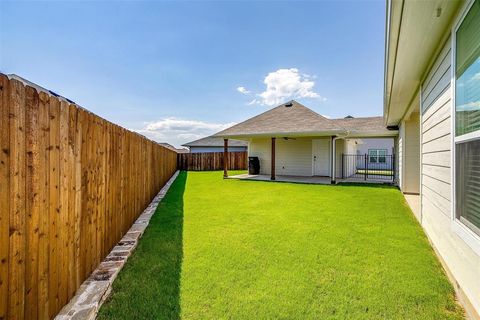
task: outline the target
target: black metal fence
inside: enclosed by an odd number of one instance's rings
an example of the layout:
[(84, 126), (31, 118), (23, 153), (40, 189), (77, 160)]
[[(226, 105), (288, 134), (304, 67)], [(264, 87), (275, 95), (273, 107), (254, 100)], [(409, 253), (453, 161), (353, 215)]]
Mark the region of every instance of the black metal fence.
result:
[(389, 182), (395, 182), (395, 158), (394, 154), (389, 155), (383, 154), (367, 155), (369, 154), (342, 154), (342, 179), (359, 180), (373, 180)]

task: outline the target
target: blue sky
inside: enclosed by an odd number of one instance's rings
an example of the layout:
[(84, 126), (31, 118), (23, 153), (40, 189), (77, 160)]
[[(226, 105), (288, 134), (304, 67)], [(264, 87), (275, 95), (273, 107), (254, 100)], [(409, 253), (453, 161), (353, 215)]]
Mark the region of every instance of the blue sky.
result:
[(55, 2), (0, 2), (0, 70), (5, 73), (14, 73), (67, 97), (96, 114), (130, 129), (137, 130), (154, 139), (178, 145), (212, 133), (274, 107), (276, 103), (294, 98), (321, 114), (331, 117), (382, 115), (385, 2), (381, 1), (291, 2), (256, 1), (230, 2), (213, 1), (177, 2), (132, 1), (128, 2)]

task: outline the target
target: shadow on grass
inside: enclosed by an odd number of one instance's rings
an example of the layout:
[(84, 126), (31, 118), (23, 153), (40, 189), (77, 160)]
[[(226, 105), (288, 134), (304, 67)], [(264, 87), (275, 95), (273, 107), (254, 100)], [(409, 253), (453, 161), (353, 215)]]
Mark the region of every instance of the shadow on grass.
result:
[(181, 285), (180, 281), (183, 256), (183, 198), (187, 176), (187, 172), (181, 172), (160, 204), (151, 220), (149, 225), (136, 250), (130, 258), (114, 283), (112, 294), (99, 312), (98, 319), (180, 319), (181, 310), (180, 299), (180, 291)]
[(366, 183), (358, 182), (341, 182), (335, 185), (338, 185), (336, 186), (349, 187), (360, 187), (358, 186), (365, 187), (375, 188), (390, 189), (400, 189), (396, 185), (389, 183), (374, 183), (364, 182)]

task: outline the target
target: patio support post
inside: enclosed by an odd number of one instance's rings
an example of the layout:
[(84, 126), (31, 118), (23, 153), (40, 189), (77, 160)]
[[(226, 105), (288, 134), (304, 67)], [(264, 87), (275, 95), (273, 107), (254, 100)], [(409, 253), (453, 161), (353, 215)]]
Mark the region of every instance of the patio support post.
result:
[(276, 173), (275, 172), (275, 145), (276, 139), (277, 138), (273, 137), (271, 139), (271, 180), (275, 180)]
[(223, 177), (226, 178), (228, 177), (228, 161), (228, 139), (224, 139), (224, 146), (223, 161), (224, 173)]

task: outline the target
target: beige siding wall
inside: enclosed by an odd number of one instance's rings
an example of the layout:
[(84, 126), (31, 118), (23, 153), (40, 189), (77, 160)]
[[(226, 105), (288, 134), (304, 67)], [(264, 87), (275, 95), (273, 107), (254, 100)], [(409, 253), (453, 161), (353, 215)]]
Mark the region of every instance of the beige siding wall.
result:
[(286, 140), (279, 138), (276, 144), (276, 173), (279, 175), (312, 176), (312, 139), (306, 138), (299, 138)]
[[(356, 139), (346, 139), (345, 142), (344, 153), (348, 155), (356, 155), (358, 147), (357, 149)], [(344, 171), (344, 177), (349, 177), (349, 176), (354, 174), (356, 170), (356, 165), (355, 161), (347, 161), (344, 165), (342, 170)]]
[(436, 248), (452, 274), (474, 307), (480, 311), (480, 257), (473, 250), (452, 228), (451, 194), (452, 190), (451, 171), (451, 149), (452, 129), (451, 116), (453, 91), (450, 85), (451, 69), (451, 54), (450, 41), (448, 41), (433, 66), (422, 87), (422, 112), (421, 121), (422, 149), (421, 158), (422, 178), (421, 192), (422, 214), (422, 224), (427, 234)]
[(336, 178), (341, 178), (342, 176), (342, 154), (345, 153), (349, 143), (342, 139), (338, 139), (337, 141), (336, 139), (336, 151), (335, 149), (336, 157), (335, 168), (336, 174)]
[(249, 143), (248, 152), (249, 156), (258, 156), (260, 163), (260, 174), (271, 174), (271, 139), (254, 139)]
[[(450, 153), (451, 145), (451, 123), (452, 93), (450, 82), (444, 79), (450, 80), (450, 56), (451, 52), (449, 44), (442, 51), (435, 63), (431, 72), (423, 85), (422, 94), (422, 170), (423, 174), (422, 185), (423, 199), (426, 199), (437, 207), (440, 213), (451, 218), (451, 199), (450, 192), (442, 192), (439, 190), (451, 190), (451, 184)], [(444, 160), (444, 162), (438, 161), (439, 156)]]
[[(281, 138), (276, 138), (276, 174), (281, 175), (312, 176), (312, 138), (299, 138), (286, 140)], [(253, 139), (249, 144), (249, 156), (258, 156), (260, 161), (260, 174), (271, 174), (271, 138), (266, 138), (264, 139)]]
[(403, 186), (402, 191), (408, 193), (420, 193), (420, 122), (418, 113), (414, 113), (410, 116), (409, 120), (404, 122), (404, 132), (405, 138), (403, 142), (403, 152), (404, 162), (403, 171), (404, 169), (403, 178)]
[(404, 146), (405, 126), (403, 121), (402, 121), (399, 126), (399, 135), (397, 141), (397, 158), (399, 159), (398, 163), (397, 168), (398, 185), (403, 192), (403, 180), (404, 182), (403, 176), (404, 158), (404, 154), (403, 150)]

